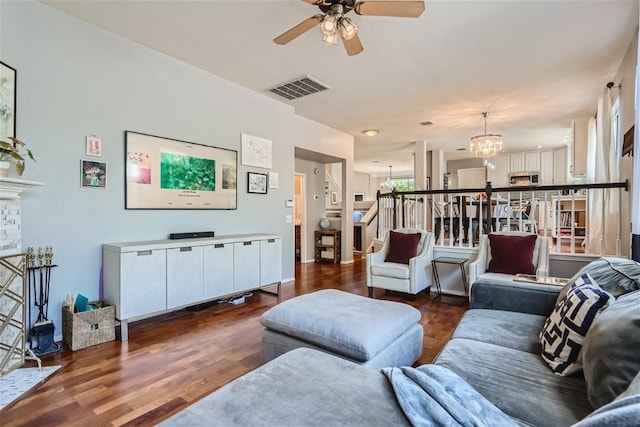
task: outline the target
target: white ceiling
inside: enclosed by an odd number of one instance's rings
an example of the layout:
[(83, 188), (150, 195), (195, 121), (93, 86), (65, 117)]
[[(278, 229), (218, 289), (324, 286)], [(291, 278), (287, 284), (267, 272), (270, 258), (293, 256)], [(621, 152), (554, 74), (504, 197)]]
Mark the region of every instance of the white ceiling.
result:
[[(311, 30), (283, 47), (271, 40), (319, 11), (317, 7), (299, 0), (212, 1), (57, 1), (43, 3), (94, 25), (259, 92), (308, 74), (332, 89), (290, 102), (268, 94), (295, 107), (296, 113), (355, 136), (355, 170), (384, 176), (392, 165), (395, 176), (413, 170), (413, 142), (426, 140), (430, 148), (444, 150), (446, 160), (469, 157), (468, 151), (455, 151), (467, 147), (470, 136), (483, 133), (482, 111), (489, 111), (488, 132), (503, 134), (505, 151), (510, 152), (561, 146), (573, 118), (594, 114), (598, 97), (613, 78), (638, 27), (638, 1), (540, 1), (426, 1), (426, 10), (419, 19), (349, 15), (357, 25), (365, 52), (349, 58), (342, 46), (323, 43), (319, 27)], [(381, 131), (377, 137), (366, 137), (361, 132), (372, 127)], [(420, 126), (423, 121), (433, 121), (433, 126)]]

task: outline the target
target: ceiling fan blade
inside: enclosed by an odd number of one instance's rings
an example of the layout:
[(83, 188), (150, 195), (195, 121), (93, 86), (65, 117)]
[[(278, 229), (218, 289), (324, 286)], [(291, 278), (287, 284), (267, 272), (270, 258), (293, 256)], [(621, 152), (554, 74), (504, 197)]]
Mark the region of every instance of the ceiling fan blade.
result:
[(323, 3), (324, 0), (301, 0), (307, 3), (313, 4), (314, 5), (318, 5), (322, 3)]
[(319, 14), (311, 17), (277, 37), (273, 41), (277, 44), (283, 45), (288, 43), (299, 36), (306, 32), (323, 21), (324, 15)]
[(355, 4), (354, 9), (357, 14), (362, 15), (382, 16), (403, 17), (419, 17), (423, 12), (425, 8), (424, 1), (363, 1)]
[(352, 38), (348, 40), (341, 36), (342, 38), (343, 44), (349, 56), (353, 56), (358, 54), (363, 51), (363, 47), (359, 38), (356, 33)]

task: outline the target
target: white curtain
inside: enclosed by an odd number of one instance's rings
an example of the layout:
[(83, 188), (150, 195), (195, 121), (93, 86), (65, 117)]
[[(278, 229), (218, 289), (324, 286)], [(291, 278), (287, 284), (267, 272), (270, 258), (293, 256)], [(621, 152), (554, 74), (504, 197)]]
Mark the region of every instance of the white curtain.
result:
[[(619, 181), (619, 155), (612, 141), (611, 108), (610, 90), (605, 88), (598, 102), (597, 118), (589, 123), (590, 128), (588, 144), (587, 183), (594, 183), (615, 182)], [(589, 190), (589, 207), (588, 236), (584, 243), (589, 253), (604, 255), (616, 255), (619, 251), (619, 237), (618, 233), (619, 213), (619, 189), (599, 189), (597, 190)]]

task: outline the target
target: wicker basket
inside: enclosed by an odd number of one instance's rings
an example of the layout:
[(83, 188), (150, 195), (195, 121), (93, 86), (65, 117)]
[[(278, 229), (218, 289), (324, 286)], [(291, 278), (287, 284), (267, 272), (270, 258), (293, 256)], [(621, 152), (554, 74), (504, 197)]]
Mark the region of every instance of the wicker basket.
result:
[(115, 340), (115, 306), (109, 305), (102, 301), (92, 301), (88, 303), (100, 307), (98, 309), (82, 312), (74, 313), (70, 307), (65, 305), (62, 309), (63, 325), (63, 338), (68, 347), (73, 351), (110, 341)]

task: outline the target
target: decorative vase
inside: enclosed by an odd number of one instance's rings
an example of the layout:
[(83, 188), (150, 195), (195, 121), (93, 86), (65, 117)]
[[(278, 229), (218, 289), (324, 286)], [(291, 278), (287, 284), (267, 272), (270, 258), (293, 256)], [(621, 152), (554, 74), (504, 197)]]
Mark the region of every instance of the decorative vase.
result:
[(99, 177), (95, 176), (90, 176), (89, 179), (89, 184), (92, 186), (98, 186), (99, 184)]
[(10, 175), (9, 174), (11, 163), (7, 161), (0, 161), (0, 177), (7, 177)]

